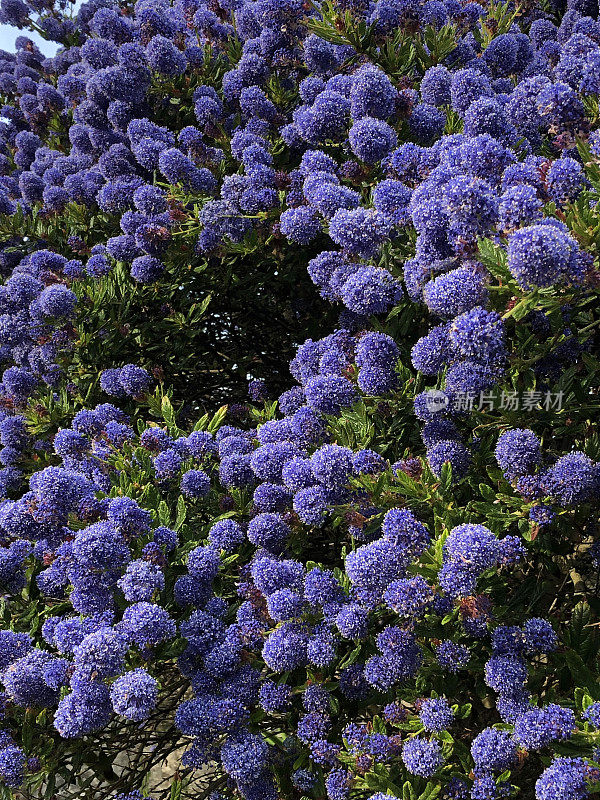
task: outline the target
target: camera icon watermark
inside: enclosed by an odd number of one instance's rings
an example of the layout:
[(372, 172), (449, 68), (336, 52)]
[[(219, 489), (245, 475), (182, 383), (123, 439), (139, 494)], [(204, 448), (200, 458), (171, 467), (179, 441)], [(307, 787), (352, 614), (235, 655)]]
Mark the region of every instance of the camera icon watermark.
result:
[(426, 408), (431, 413), (439, 413), (448, 409), (450, 404), (450, 396), (441, 390), (432, 390), (427, 393), (426, 400)]

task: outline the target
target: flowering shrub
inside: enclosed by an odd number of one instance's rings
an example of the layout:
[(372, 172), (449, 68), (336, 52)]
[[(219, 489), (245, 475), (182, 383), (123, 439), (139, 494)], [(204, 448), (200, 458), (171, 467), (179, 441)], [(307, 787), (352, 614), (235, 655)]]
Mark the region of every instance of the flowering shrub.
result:
[[(22, 35), (15, 54), (0, 52), (0, 216), (1, 266), (0, 573), (2, 577), (0, 789), (6, 797), (209, 798), (349, 800), (494, 800), (505, 797), (580, 800), (600, 792), (599, 580), (600, 388), (598, 288), (600, 28), (595, 0), (569, 0), (568, 8), (445, 0), (301, 3), (297, 0), (139, 0), (134, 5), (88, 0), (72, 19), (58, 6), (1, 0), (1, 19), (61, 43), (52, 59)], [(161, 783), (152, 770), (168, 757), (177, 765)], [(250, 403), (238, 392), (248, 378)]]

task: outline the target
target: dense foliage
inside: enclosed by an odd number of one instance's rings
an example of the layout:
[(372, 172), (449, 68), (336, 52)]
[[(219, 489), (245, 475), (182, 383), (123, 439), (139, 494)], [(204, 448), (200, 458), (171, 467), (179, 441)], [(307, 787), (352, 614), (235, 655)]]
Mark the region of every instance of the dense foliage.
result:
[(0, 293), (0, 574), (2, 582), (0, 796), (38, 798), (312, 800), (494, 800), (506, 797), (582, 800), (600, 792), (600, 546), (599, 327), (600, 35), (597, 0), (569, 0), (568, 7), (455, 0), (323, 0), (188, 0), (88, 1), (71, 17), (63, 4), (0, 0), (1, 19), (61, 44), (48, 59), (23, 35), (14, 54), (0, 51), (0, 266), (5, 281)]

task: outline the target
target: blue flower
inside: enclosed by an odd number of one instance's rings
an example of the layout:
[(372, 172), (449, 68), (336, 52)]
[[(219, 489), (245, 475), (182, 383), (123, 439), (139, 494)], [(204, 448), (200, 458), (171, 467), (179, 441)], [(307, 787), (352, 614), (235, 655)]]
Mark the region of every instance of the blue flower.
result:
[(438, 698), (428, 698), (423, 700), (420, 705), (419, 716), (421, 722), (427, 731), (439, 732), (447, 729), (451, 725), (454, 718), (454, 713), (445, 698), (440, 697)]
[(281, 214), (280, 221), (280, 225), (281, 233), (291, 241), (300, 244), (307, 244), (317, 237), (321, 231), (321, 225), (318, 216), (314, 210), (306, 206), (299, 206), (301, 207), (288, 209)]
[(521, 287), (528, 290), (534, 287), (542, 288), (552, 285), (568, 275), (570, 260), (576, 243), (557, 226), (536, 224), (515, 232), (509, 237), (508, 250), (508, 268)]
[(383, 216), (376, 211), (360, 208), (349, 210), (343, 208), (336, 211), (329, 225), (329, 234), (332, 240), (346, 251), (364, 258), (370, 258), (376, 254), (389, 232), (389, 225)]
[(490, 727), (485, 729), (475, 737), (471, 746), (471, 753), (477, 768), (492, 771), (502, 771), (510, 767), (517, 760), (517, 743), (510, 732)]
[(416, 736), (406, 741), (402, 749), (402, 759), (408, 771), (412, 774), (427, 778), (432, 776), (443, 765), (443, 759), (439, 742), (435, 739), (429, 740)]
[(357, 158), (369, 164), (373, 164), (381, 160), (390, 153), (397, 143), (397, 135), (393, 128), (382, 120), (368, 116), (363, 116), (352, 125), (349, 134), (350, 147)]
[(115, 680), (111, 687), (110, 694), (112, 705), (115, 712), (133, 721), (141, 721), (148, 717), (156, 705), (158, 697), (158, 684), (144, 669), (138, 668), (123, 675)]

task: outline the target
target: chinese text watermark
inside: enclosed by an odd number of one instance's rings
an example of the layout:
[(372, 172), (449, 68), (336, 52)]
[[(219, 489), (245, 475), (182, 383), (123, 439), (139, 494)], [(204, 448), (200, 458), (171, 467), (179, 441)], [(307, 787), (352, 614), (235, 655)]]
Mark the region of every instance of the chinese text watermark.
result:
[(564, 392), (540, 391), (532, 390), (521, 392), (503, 390), (499, 392), (470, 391), (460, 392), (455, 392), (450, 395), (440, 390), (434, 390), (427, 394), (426, 405), (429, 412), (434, 413), (450, 408), (454, 411), (492, 411), (496, 410), (515, 411), (559, 411), (563, 408)]

